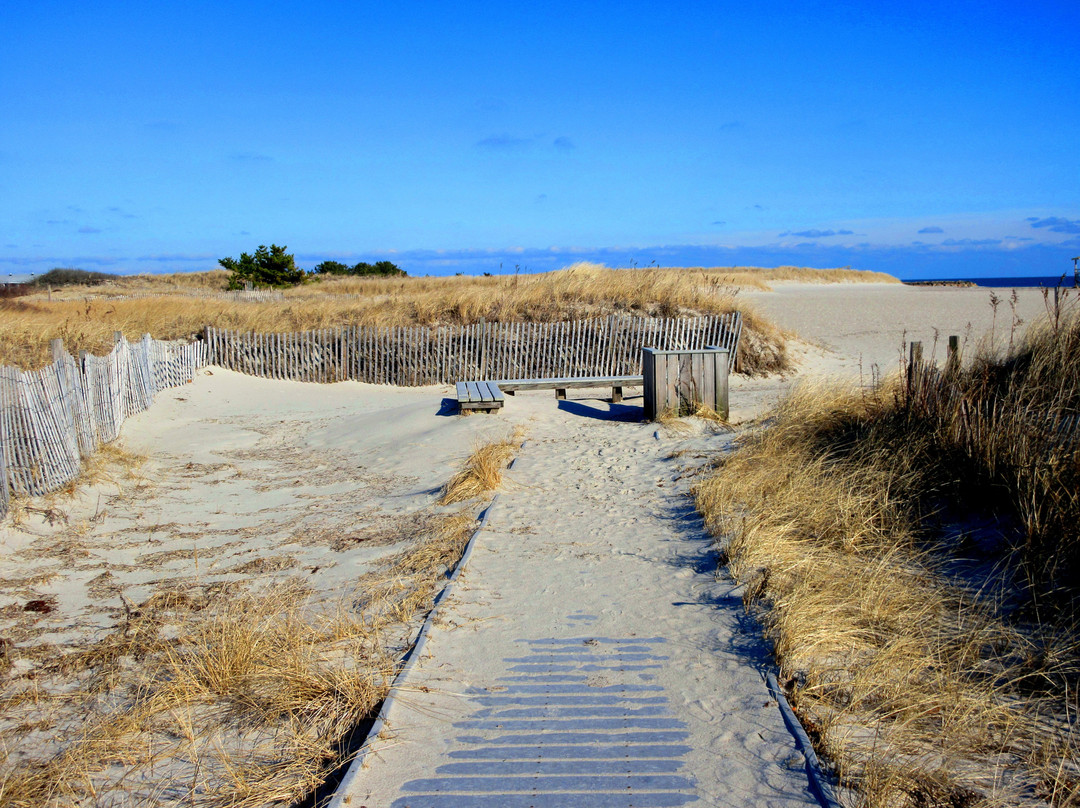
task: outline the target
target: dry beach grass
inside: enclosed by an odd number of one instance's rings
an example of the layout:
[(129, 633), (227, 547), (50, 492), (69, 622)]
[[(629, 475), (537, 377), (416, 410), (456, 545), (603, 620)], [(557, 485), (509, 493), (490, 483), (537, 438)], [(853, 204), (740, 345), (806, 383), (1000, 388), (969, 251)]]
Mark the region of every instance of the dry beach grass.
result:
[[(24, 550), (7, 556), (0, 661), (0, 804), (21, 807), (118, 804), (253, 806), (296, 802), (314, 789), (351, 752), (342, 741), (378, 707), (409, 640), (475, 528), (478, 500), (454, 511), (434, 504), (402, 516), (374, 516), (335, 530), (318, 498), (300, 491), (300, 512), (317, 505), (324, 524), (288, 522), (282, 541), (254, 551), (231, 538), (254, 540), (274, 527), (265, 522), (243, 530), (222, 530), (222, 545), (190, 523), (129, 528), (121, 521), (95, 542), (95, 533), (125, 512), (142, 512), (154, 503), (160, 471), (137, 472), (141, 458), (113, 448), (71, 493), (78, 497), (90, 483), (107, 481), (116, 493), (95, 504), (90, 518), (63, 494), (18, 503), (23, 528), (9, 527), (8, 540), (23, 529)], [(176, 475), (242, 481), (271, 497), (296, 476), (281, 448), (236, 451), (232, 463), (181, 466)], [(322, 564), (336, 564), (351, 552), (387, 548), (351, 586), (320, 589), (314, 569), (297, 567), (298, 545), (314, 543)], [(44, 587), (63, 592), (63, 578), (95, 576), (86, 585), (91, 610), (104, 613), (105, 624), (62, 616), (55, 596), (36, 597)], [(95, 558), (109, 555), (124, 535), (143, 547), (164, 549), (139, 556), (138, 569)], [(152, 576), (147, 588), (123, 580), (141, 570)], [(228, 552), (248, 562), (213, 565)], [(281, 446), (281, 429), (272, 430), (269, 445)], [(508, 456), (509, 444), (498, 440), (500, 458)], [(55, 524), (43, 524), (44, 513), (55, 514)], [(357, 477), (354, 491), (367, 490)]]
[(448, 505), (482, 496), (499, 488), (502, 484), (504, 471), (508, 466), (521, 442), (521, 433), (516, 431), (514, 435), (503, 440), (493, 441), (476, 447), (461, 469), (445, 484), (439, 501), (439, 505)]
[(287, 332), (349, 324), (387, 326), (471, 324), (483, 318), (490, 322), (549, 322), (619, 313), (647, 316), (668, 316), (723, 313), (736, 309), (743, 311), (746, 334), (740, 356), (744, 370), (765, 372), (787, 368), (784, 334), (737, 295), (740, 288), (765, 288), (770, 281), (799, 279), (819, 282), (896, 281), (888, 276), (845, 270), (816, 270), (787, 267), (769, 270), (744, 269), (613, 269), (580, 263), (556, 272), (520, 276), (416, 278), (324, 278), (286, 291), (281, 302), (240, 302), (204, 296), (225, 287), (225, 271), (164, 276), (139, 276), (92, 287), (70, 287), (58, 292), (0, 301), (0, 363), (30, 369), (50, 362), (49, 340), (60, 338), (71, 352), (105, 353), (112, 345), (113, 332), (121, 331), (131, 340), (148, 333), (159, 339), (188, 339), (207, 326), (257, 332)]
[(1078, 497), (1076, 443), (1059, 425), (1080, 406), (1080, 318), (1068, 314), (1037, 326), (1005, 355), (982, 355), (962, 370), (915, 369), (911, 387), (895, 378), (871, 390), (836, 384), (802, 386), (697, 488), (697, 504), (721, 542), (732, 575), (745, 585), (745, 601), (759, 616), (774, 646), (785, 688), (815, 740), (862, 806), (1075, 805), (1080, 798), (1080, 747), (1075, 729), (1080, 652), (1076, 605)]

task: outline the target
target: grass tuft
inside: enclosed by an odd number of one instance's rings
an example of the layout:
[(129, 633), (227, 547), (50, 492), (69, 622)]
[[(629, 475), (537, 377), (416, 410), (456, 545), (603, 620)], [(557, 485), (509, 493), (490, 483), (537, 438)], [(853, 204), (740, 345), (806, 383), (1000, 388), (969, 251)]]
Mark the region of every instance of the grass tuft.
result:
[(520, 440), (513, 438), (505, 438), (475, 447), (461, 470), (454, 475), (444, 486), (438, 504), (443, 505), (452, 504), (484, 496), (496, 490), (502, 485), (503, 473), (514, 457), (514, 453), (520, 444)]

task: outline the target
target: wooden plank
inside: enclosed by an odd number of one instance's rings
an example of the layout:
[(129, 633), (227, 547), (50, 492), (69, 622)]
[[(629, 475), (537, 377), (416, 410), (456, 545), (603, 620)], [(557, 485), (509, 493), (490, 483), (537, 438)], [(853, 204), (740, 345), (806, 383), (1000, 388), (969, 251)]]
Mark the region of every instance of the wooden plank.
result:
[(692, 399), (692, 410), (696, 411), (698, 407), (709, 402), (712, 396), (706, 397), (705, 366), (705, 357), (703, 353), (694, 352), (689, 355), (690, 375), (690, 383), (686, 394)]
[(462, 381), (456, 382), (456, 394), (459, 402), (467, 402), (471, 400), (467, 383)]
[(482, 411), (488, 413), (497, 413), (503, 406), (503, 402), (462, 402), (458, 404), (461, 411), (468, 410)]
[(677, 389), (677, 401), (676, 406), (680, 415), (687, 415), (695, 409), (693, 405), (696, 394), (694, 387), (693, 364), (693, 354), (681, 353), (677, 355), (678, 374)]
[(470, 401), (481, 402), (483, 400), (476, 382), (466, 382)]
[(716, 366), (713, 355), (704, 353), (696, 355), (699, 357), (697, 361), (698, 369), (696, 370), (702, 403), (717, 412), (716, 385)]
[(495, 380), (495, 384), (503, 391), (510, 391), (530, 389), (537, 390), (564, 388), (603, 388), (601, 387), (642, 385), (642, 375), (634, 375), (583, 377), (556, 377), (540, 379), (523, 379)]
[(658, 353), (658, 366), (662, 359), (664, 370), (664, 378), (661, 399), (661, 411), (670, 408), (677, 411), (680, 405), (679, 392), (679, 383), (680, 365), (677, 354), (672, 352)]

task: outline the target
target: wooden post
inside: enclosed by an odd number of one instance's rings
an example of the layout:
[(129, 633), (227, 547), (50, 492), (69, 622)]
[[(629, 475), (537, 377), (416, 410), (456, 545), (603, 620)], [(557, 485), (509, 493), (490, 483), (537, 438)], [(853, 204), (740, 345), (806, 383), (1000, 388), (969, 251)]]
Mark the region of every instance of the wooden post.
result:
[(728, 348), (714, 352), (715, 388), (716, 413), (725, 421), (729, 420), (729, 376), (731, 365), (731, 355)]
[(55, 363), (61, 361), (65, 353), (62, 339), (54, 339), (50, 342), (52, 357)]
[(645, 420), (651, 421), (656, 419), (656, 405), (658, 381), (656, 377), (656, 352), (654, 348), (642, 347), (642, 366)]
[(907, 371), (907, 385), (909, 397), (913, 393), (919, 367), (922, 363), (923, 352), (921, 341), (912, 341), (909, 347), (909, 359)]
[(961, 361), (959, 339), (959, 335), (951, 335), (948, 340), (948, 344), (946, 366), (945, 370), (946, 374), (953, 374), (959, 371)]
[(909, 359), (908, 366), (909, 372), (918, 365), (921, 364), (923, 355), (922, 344), (920, 341), (912, 341), (909, 346)]

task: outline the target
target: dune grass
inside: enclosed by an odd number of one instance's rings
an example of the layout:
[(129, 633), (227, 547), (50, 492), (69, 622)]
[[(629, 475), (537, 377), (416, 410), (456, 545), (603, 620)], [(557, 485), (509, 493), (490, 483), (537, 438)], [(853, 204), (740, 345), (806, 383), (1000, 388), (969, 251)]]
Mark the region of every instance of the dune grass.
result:
[(511, 436), (476, 446), (460, 471), (455, 474), (446, 484), (442, 490), (439, 505), (446, 505), (484, 496), (497, 490), (502, 485), (503, 473), (513, 459), (515, 452), (521, 443), (522, 437), (520, 431)]
[(147, 332), (159, 339), (190, 339), (207, 326), (256, 332), (286, 332), (346, 325), (404, 326), (469, 324), (479, 322), (548, 322), (613, 314), (669, 316), (727, 313), (737, 308), (744, 312), (744, 346), (739, 347), (742, 372), (767, 372), (787, 369), (785, 335), (737, 295), (741, 287), (760, 288), (770, 279), (837, 280), (878, 279), (869, 272), (783, 268), (773, 270), (671, 269), (613, 269), (591, 264), (576, 264), (560, 271), (531, 275), (486, 277), (394, 278), (327, 277), (285, 291), (283, 301), (255, 303), (213, 298), (212, 293), (224, 290), (228, 273), (223, 271), (159, 276), (136, 276), (101, 285), (66, 288), (47, 297), (44, 293), (0, 302), (0, 363), (30, 369), (50, 362), (49, 341), (60, 337), (69, 351), (108, 352), (116, 330), (135, 340)]
[[(242, 581), (170, 588), (165, 584), (141, 604), (125, 600), (115, 627), (103, 635), (60, 647), (0, 647), (4, 676), (0, 685), (0, 804), (20, 808), (60, 805), (122, 804), (191, 805), (238, 808), (294, 803), (313, 791), (350, 754), (343, 739), (377, 711), (420, 619), (426, 614), (477, 525), (473, 507), (452, 511), (432, 506), (410, 519), (405, 549), (362, 577), (354, 591), (329, 593), (312, 589), (309, 577)], [(122, 456), (119, 473), (132, 464)]]
[(1076, 805), (1080, 797), (1080, 738), (1076, 731), (1080, 644), (1076, 612), (1080, 513), (1075, 475), (1080, 467), (1075, 439), (1061, 430), (1062, 416), (1080, 406), (1080, 318), (1071, 316), (1034, 327), (1007, 356), (981, 355), (964, 369), (915, 368), (911, 386), (895, 378), (870, 391), (841, 385), (801, 386), (696, 489), (697, 503), (774, 647), (783, 683), (804, 723), (860, 806)]

